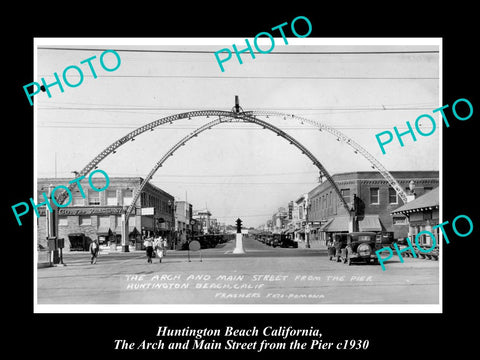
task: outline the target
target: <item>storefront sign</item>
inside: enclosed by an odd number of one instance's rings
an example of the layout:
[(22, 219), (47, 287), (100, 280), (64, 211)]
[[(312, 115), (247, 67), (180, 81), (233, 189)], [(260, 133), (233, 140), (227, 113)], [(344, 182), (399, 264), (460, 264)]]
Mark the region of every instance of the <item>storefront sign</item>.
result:
[[(123, 207), (120, 206), (116, 207), (82, 207), (62, 208), (58, 208), (58, 215), (70, 216), (89, 215), (121, 215), (123, 212)], [(38, 208), (39, 212), (41, 216), (45, 216), (45, 208)], [(136, 213), (134, 211), (132, 214)]]
[(153, 207), (149, 207), (147, 208), (141, 208), (141, 215), (154, 215), (155, 213), (155, 208)]

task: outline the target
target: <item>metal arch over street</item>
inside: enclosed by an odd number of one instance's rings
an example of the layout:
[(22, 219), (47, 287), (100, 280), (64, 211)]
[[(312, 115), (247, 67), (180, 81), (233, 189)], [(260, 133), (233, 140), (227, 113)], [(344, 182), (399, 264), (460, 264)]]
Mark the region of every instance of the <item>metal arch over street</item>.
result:
[[(236, 112), (232, 111), (211, 110), (202, 110), (200, 111), (192, 111), (173, 115), (156, 120), (140, 127), (128, 133), (108, 146), (88, 163), (78, 174), (78, 177), (84, 176), (97, 167), (102, 160), (122, 145), (132, 140), (137, 136), (149, 130), (153, 130), (158, 126), (182, 119), (196, 117), (203, 117), (216, 116), (230, 118), (237, 118), (241, 116), (253, 120), (261, 121), (255, 116), (267, 116), (290, 117), (310, 124), (319, 128), (320, 131), (325, 130), (334, 135), (352, 147), (369, 161), (382, 175), (395, 190), (402, 200), (406, 203), (407, 197), (405, 192), (394, 178), (378, 160), (373, 157), (370, 153), (357, 143), (336, 129), (328, 126), (324, 124), (291, 114), (286, 114), (277, 112), (259, 111)], [(57, 198), (57, 203), (62, 205), (68, 196), (68, 192), (63, 190)], [(78, 184), (74, 182), (67, 187), (70, 191)]]
[(341, 141), (352, 147), (356, 153), (359, 153), (368, 160), (377, 171), (383, 176), (401, 198), (404, 203), (407, 203), (407, 195), (403, 189), (396, 180), (384, 166), (372, 155), (364, 148), (356, 142), (338, 130), (334, 128), (318, 122), (291, 114), (279, 113), (280, 112), (258, 111), (247, 111), (245, 114), (256, 116), (264, 116), (268, 117), (271, 116), (296, 119), (319, 128), (320, 131), (324, 130), (336, 136)]
[[(144, 125), (132, 131), (109, 145), (89, 162), (81, 171), (77, 172), (77, 178), (84, 176), (97, 167), (100, 162), (110, 154), (115, 152), (119, 147), (132, 140), (139, 135), (147, 131), (152, 130), (159, 126), (178, 120), (187, 118), (198, 117), (221, 116), (232, 116), (232, 112), (228, 111), (212, 110), (204, 110), (200, 111), (192, 111), (173, 115), (159, 119)], [(68, 196), (68, 191), (64, 191), (56, 198), (58, 204), (62, 204)], [(70, 191), (78, 185), (75, 182), (67, 186)]]
[(228, 116), (221, 117), (200, 127), (176, 143), (155, 165), (135, 192), (133, 199), (125, 214), (126, 223), (140, 195), (143, 188), (156, 172), (170, 156), (181, 147), (185, 145), (188, 141), (197, 136), (204, 131), (222, 123), (237, 122), (246, 122), (256, 124), (275, 133), (288, 141), (302, 152), (302, 154), (306, 155), (320, 171), (322, 175), (326, 178), (334, 189), (342, 204), (347, 213), (350, 214), (351, 209), (343, 197), (340, 191), (328, 172), (320, 162), (313, 154), (294, 138), (277, 127), (253, 116), (242, 113), (233, 113)]

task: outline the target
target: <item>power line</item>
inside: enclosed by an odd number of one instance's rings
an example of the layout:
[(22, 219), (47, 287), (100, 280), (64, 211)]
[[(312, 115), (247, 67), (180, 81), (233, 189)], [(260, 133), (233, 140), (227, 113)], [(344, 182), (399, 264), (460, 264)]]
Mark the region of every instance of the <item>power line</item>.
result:
[(176, 174), (169, 174), (161, 175), (161, 177), (189, 177), (187, 178), (196, 177), (246, 177), (269, 176), (274, 176), (295, 175), (308, 174), (313, 175), (318, 174), (318, 171), (305, 171), (303, 172), (291, 172), (285, 173), (287, 172), (275, 173), (265, 173), (261, 174), (257, 173), (253, 174), (216, 174), (210, 175), (200, 174), (194, 175), (196, 174), (184, 174), (180, 175)]
[[(88, 126), (89, 125), (84, 126), (76, 124), (68, 125), (43, 125), (39, 124), (38, 127), (51, 128), (70, 128), (75, 129), (79, 128), (92, 129), (99, 129), (103, 128), (108, 129), (135, 129), (139, 127), (138, 125), (127, 126), (115, 125), (114, 124), (110, 125)], [(336, 129), (353, 130), (385, 130), (385, 127), (359, 126), (354, 127), (352, 126), (335, 126)], [(210, 129), (211, 130), (254, 130), (265, 130), (261, 127), (246, 127), (238, 128), (233, 127), (231, 128), (220, 128), (218, 127)], [(282, 127), (283, 130), (307, 130), (318, 131), (318, 127), (304, 127), (298, 126), (296, 127)], [(164, 129), (173, 130), (195, 130), (195, 127), (169, 127)], [(401, 126), (397, 126), (397, 129), (406, 129), (409, 127)], [(433, 127), (424, 127), (424, 129), (428, 129)]]
[[(270, 217), (274, 214), (272, 213), (268, 214), (259, 214), (247, 215), (243, 214), (241, 215), (235, 214), (235, 217), (263, 217), (267, 216)], [(225, 219), (223, 218), (230, 218), (233, 216), (220, 216), (215, 215), (211, 217), (218, 219), (219, 218)], [(235, 213), (234, 211), (230, 211), (230, 212)]]
[[(300, 172), (286, 172), (266, 173), (244, 174), (213, 174), (209, 175), (203, 174), (162, 174), (161, 177), (175, 177), (198, 178), (232, 177), (251, 177), (274, 176), (281, 176), (300, 175), (304, 175), (308, 174), (313, 176), (318, 175), (318, 171), (302, 171)], [(110, 173), (110, 177), (139, 177), (139, 174), (126, 173), (114, 174), (116, 173)], [(59, 172), (70, 175), (72, 173), (69, 171)], [(153, 181), (160, 182), (162, 181), (154, 180)]]
[[(296, 55), (362, 55), (381, 54), (385, 55), (396, 54), (424, 54), (431, 53), (438, 54), (440, 50), (405, 50), (401, 51), (312, 51), (308, 52), (290, 51), (273, 51), (268, 54)], [(124, 49), (102, 48), (76, 48), (54, 47), (45, 47), (41, 46), (36, 49), (43, 50), (66, 51), (97, 51), (114, 50), (118, 52), (154, 53), (181, 53), (185, 54), (189, 53), (194, 54), (213, 54), (219, 50), (171, 50), (149, 49)], [(254, 53), (260, 54), (260, 52), (254, 51)]]
[[(425, 106), (407, 107), (391, 107), (387, 106), (377, 107), (349, 107), (339, 108), (341, 107), (333, 108), (281, 108), (281, 107), (273, 109), (269, 108), (255, 108), (255, 110), (266, 111), (285, 111), (290, 110), (290, 112), (295, 111), (403, 111), (426, 110), (431, 110), (435, 105), (429, 107)], [(178, 108), (156, 107), (113, 107), (115, 106), (107, 107), (67, 107), (59, 106), (53, 107), (43, 106), (37, 108), (40, 110), (59, 110), (102, 111), (173, 111), (177, 110), (184, 111), (192, 111), (192, 108)]]
[(286, 185), (311, 185), (316, 183), (315, 181), (307, 182), (189, 182), (169, 181), (151, 180), (150, 182), (156, 183), (167, 184), (171, 184), (194, 185), (232, 185)]
[[(200, 75), (113, 75), (101, 76), (97, 75), (96, 77), (109, 78), (170, 78), (214, 79), (279, 79), (286, 80), (290, 79), (299, 80), (439, 80), (439, 77), (404, 76), (401, 77), (397, 76), (323, 76), (244, 76)], [(43, 74), (37, 76), (44, 77), (54, 77), (54, 74)], [(93, 77), (93, 75), (83, 74), (83, 77)], [(68, 77), (79, 77), (79, 75), (72, 75)]]

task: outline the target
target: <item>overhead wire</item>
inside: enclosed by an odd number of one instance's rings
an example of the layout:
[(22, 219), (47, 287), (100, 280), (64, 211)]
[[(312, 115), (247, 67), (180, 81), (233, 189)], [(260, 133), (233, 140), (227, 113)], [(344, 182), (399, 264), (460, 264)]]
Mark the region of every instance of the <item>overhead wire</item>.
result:
[[(386, 55), (391, 54), (422, 54), (433, 53), (438, 54), (440, 50), (410, 50), (380, 51), (381, 50), (373, 51), (353, 51), (311, 51), (307, 52), (293, 51), (273, 51), (268, 54), (297, 55), (351, 55), (371, 55), (382, 54)], [(114, 50), (118, 52), (165, 53), (182, 53), (205, 54), (213, 54), (219, 50), (188, 50), (144, 49), (124, 49), (111, 47), (109, 48), (82, 48), (56, 47), (40, 46), (36, 49), (42, 50), (65, 51), (99, 51)], [(254, 51), (254, 53), (263, 54), (262, 52)], [(181, 46), (180, 44), (175, 46)]]

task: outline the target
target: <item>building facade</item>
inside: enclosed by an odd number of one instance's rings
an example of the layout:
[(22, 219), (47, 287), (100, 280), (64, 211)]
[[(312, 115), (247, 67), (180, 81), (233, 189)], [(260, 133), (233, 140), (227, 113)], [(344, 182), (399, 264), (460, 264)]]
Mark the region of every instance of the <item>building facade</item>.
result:
[(203, 209), (205, 210), (195, 210), (193, 214), (193, 219), (194, 219), (201, 224), (202, 234), (208, 234), (211, 224), (210, 225), (211, 212), (207, 209)]
[[(388, 183), (379, 172), (373, 171), (369, 172), (351, 172), (332, 175), (333, 180), (339, 189), (349, 208), (356, 207), (356, 223), (359, 231), (386, 231), (394, 233), (394, 239), (408, 236), (408, 223), (406, 217), (400, 213), (391, 217), (391, 212), (404, 204), (396, 192)], [(308, 223), (309, 227), (308, 238), (310, 244), (325, 246), (328, 237), (335, 232), (348, 232), (350, 215), (343, 206), (337, 194), (329, 182), (323, 182), (308, 193)], [(418, 197), (439, 185), (439, 171), (393, 171), (392, 175), (406, 192), (412, 180), (415, 184), (415, 191)]]
[(272, 216), (272, 232), (276, 233), (280, 233), (286, 230), (287, 229), (288, 219), (288, 212), (284, 207), (280, 207)]
[[(402, 206), (392, 211), (391, 215), (394, 216), (402, 215), (407, 218), (409, 227), (408, 236), (413, 245), (417, 234), (419, 234), (423, 231), (428, 231), (434, 234), (435, 239), (439, 239), (440, 229), (434, 227), (439, 224), (439, 186)], [(428, 248), (430, 248), (435, 245), (432, 238), (424, 234), (420, 234), (418, 241), (419, 245)]]
[[(78, 186), (73, 190), (70, 204), (57, 210), (58, 214), (56, 219), (58, 231), (57, 237), (65, 239), (65, 250), (84, 250), (92, 240), (98, 240), (102, 244), (121, 244), (121, 219), (132, 202), (135, 194), (144, 180), (140, 177), (109, 177), (110, 183), (106, 190), (99, 192), (92, 190), (88, 184), (82, 184), (83, 196)], [(131, 245), (140, 240), (142, 233), (156, 232), (161, 234), (170, 240), (173, 236), (174, 226), (174, 196), (147, 182), (138, 199), (128, 220), (129, 240)], [(68, 184), (71, 179), (65, 178), (38, 178), (37, 183), (37, 203), (44, 202), (43, 191), (48, 195), (50, 189), (60, 185)], [(46, 246), (47, 238), (46, 207), (42, 206), (38, 209), (41, 216), (37, 218), (37, 241), (40, 246)], [(92, 179), (93, 185), (98, 188), (105, 187), (105, 180)]]
[(191, 232), (191, 224), (193, 213), (193, 205), (185, 201), (175, 201), (175, 231), (180, 233), (184, 233)]

